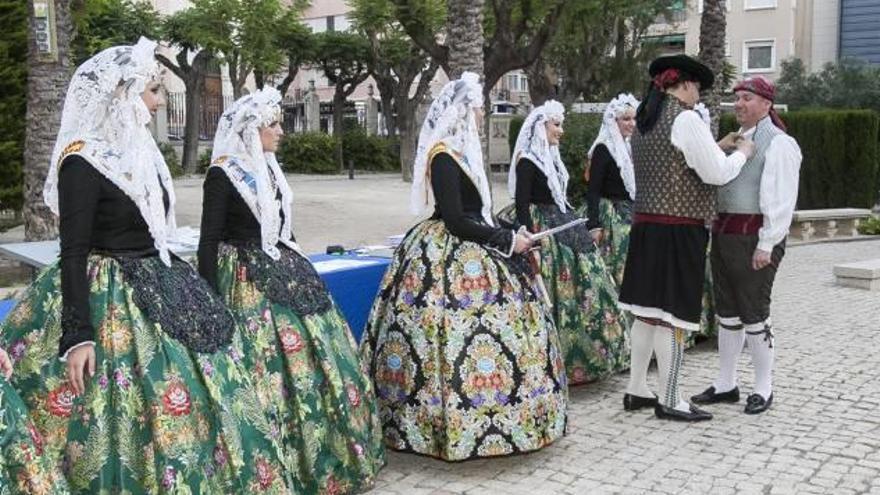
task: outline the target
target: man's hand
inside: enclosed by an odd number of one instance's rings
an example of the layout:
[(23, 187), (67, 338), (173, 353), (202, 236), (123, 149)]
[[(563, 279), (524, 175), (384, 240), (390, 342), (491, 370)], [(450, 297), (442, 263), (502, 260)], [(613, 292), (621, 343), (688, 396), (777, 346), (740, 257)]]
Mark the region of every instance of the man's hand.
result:
[(753, 270), (760, 270), (767, 266), (771, 264), (771, 253), (760, 249), (755, 249), (752, 259), (752, 266)]
[(74, 349), (68, 354), (67, 363), (69, 381), (76, 395), (79, 396), (85, 393), (86, 383), (86, 372), (90, 378), (95, 375), (96, 357), (94, 345), (86, 344)]
[(740, 139), (736, 144), (736, 150), (744, 154), (747, 159), (750, 159), (754, 154), (755, 150), (755, 146), (754, 142), (748, 139)]
[(723, 150), (727, 152), (733, 151), (736, 147), (737, 142), (743, 139), (742, 134), (735, 132), (730, 132), (716, 144)]

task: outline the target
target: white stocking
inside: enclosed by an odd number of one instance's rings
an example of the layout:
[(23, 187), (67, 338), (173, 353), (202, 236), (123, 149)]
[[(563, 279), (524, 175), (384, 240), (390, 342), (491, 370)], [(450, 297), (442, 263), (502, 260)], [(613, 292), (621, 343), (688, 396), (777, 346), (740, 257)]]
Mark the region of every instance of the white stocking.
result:
[(648, 369), (654, 348), (654, 335), (656, 327), (636, 318), (631, 329), (631, 353), (630, 376), (627, 392), (632, 395), (649, 398), (654, 395), (650, 390), (647, 383), (647, 377)]
[(760, 394), (764, 399), (768, 399), (772, 393), (772, 374), (775, 352), (773, 341), (774, 341), (769, 318), (764, 322), (745, 326), (745, 331), (751, 353), (752, 359), (755, 369), (755, 385), (754, 392)]
[(684, 340), (685, 334), (684, 330), (657, 326), (655, 330), (654, 339), (654, 351), (657, 357), (660, 392), (659, 400), (662, 405), (689, 413), (689, 404), (681, 398), (678, 386), (679, 376), (683, 358)]
[(742, 351), (745, 340), (745, 333), (739, 318), (719, 318), (720, 327), (718, 337), (719, 359), (719, 374), (713, 385), (716, 393), (722, 393), (730, 391), (737, 386), (737, 365), (738, 359)]

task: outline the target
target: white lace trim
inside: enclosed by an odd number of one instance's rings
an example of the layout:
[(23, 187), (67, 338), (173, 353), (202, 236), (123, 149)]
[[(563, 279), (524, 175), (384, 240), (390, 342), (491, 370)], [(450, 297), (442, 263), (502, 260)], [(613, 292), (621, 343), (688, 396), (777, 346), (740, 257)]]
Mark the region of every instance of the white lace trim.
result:
[(626, 93), (621, 93), (608, 104), (603, 115), (602, 125), (598, 135), (588, 152), (588, 158), (592, 158), (596, 145), (604, 144), (613, 158), (620, 171), (622, 180), (631, 200), (635, 200), (636, 194), (636, 188), (632, 158), (632, 154), (629, 140), (623, 137), (617, 124), (616, 120), (628, 108), (637, 109), (639, 102), (633, 95)]
[[(223, 170), (260, 224), (261, 230), (261, 249), (273, 259), (279, 259), (280, 253), (277, 246), (279, 242), (303, 254), (298, 245), (290, 240), (292, 233), (292, 193), (274, 153), (264, 153), (259, 133), (261, 128), (269, 125), (280, 118), (281, 95), (277, 90), (268, 87), (245, 96), (233, 103), (222, 115), (215, 136), (212, 154), (212, 167), (217, 166)], [(281, 196), (280, 206), (276, 198), (276, 190)]]
[(420, 132), (414, 166), (413, 183), (411, 189), (411, 212), (416, 215), (423, 215), (433, 200), (431, 188), (428, 179), (430, 152), (438, 143), (442, 143), (457, 154), (457, 161), (479, 193), (482, 201), (482, 217), (491, 226), (495, 225), (492, 215), (492, 204), (488, 180), (485, 173), (481, 146), (473, 109), (483, 107), (482, 87), (476, 74), (464, 71), (460, 79), (448, 82), (430, 107)]
[[(117, 46), (106, 49), (85, 62), (75, 72), (68, 88), (62, 113), (61, 126), (55, 144), (43, 193), (45, 202), (53, 213), (59, 216), (58, 191), (58, 172), (63, 158), (73, 153), (82, 156), (100, 173), (117, 186), (135, 203), (147, 226), (162, 260), (168, 266), (171, 262), (168, 243), (176, 230), (174, 210), (176, 201), (170, 173), (164, 159), (147, 127), (151, 117), (141, 95), (149, 83), (159, 77), (158, 65), (154, 58), (155, 42), (142, 37), (135, 46)], [(169, 199), (169, 207), (166, 211), (163, 199), (163, 185)]]
[(562, 104), (554, 100), (548, 100), (542, 105), (534, 109), (526, 119), (521, 129), (516, 142), (509, 169), (508, 182), (508, 191), (511, 197), (515, 198), (516, 184), (516, 167), (521, 157), (531, 160), (540, 169), (547, 179), (547, 183), (556, 204), (564, 214), (571, 206), (567, 200), (567, 187), (569, 179), (569, 174), (566, 167), (561, 158), (558, 145), (551, 146), (548, 141), (545, 124), (550, 120), (558, 121), (561, 125), (564, 120), (564, 108)]

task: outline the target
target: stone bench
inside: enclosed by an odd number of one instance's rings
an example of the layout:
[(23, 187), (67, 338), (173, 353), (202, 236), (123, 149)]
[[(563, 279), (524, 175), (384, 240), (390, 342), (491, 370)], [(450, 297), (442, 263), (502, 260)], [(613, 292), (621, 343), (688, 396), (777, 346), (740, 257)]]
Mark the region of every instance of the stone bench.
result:
[(880, 290), (880, 259), (879, 259), (835, 265), (833, 269), (837, 284), (846, 287), (851, 287), (875, 291)]
[(833, 209), (799, 210), (794, 212), (790, 233), (791, 238), (804, 241), (820, 238), (851, 237), (858, 235), (858, 227), (861, 221), (871, 216), (871, 210), (854, 208), (839, 208)]

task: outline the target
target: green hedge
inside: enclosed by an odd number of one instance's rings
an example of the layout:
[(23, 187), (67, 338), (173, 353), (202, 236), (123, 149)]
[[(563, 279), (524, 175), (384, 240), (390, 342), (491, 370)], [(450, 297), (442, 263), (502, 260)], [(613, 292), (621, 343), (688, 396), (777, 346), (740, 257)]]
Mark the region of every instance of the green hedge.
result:
[[(282, 140), (277, 154), (279, 161), (286, 172), (317, 174), (336, 174), (338, 170), (335, 160), (336, 137), (320, 132), (308, 132), (287, 135)], [(368, 136), (362, 128), (347, 130), (343, 136), (343, 159), (347, 167), (349, 159), (353, 160), (355, 169), (363, 171), (399, 171), (398, 147), (395, 140), (377, 136)]]
[(564, 134), (560, 143), (560, 155), (567, 167), (570, 175), (568, 190), (568, 197), (573, 206), (578, 207), (585, 203), (587, 188), (587, 184), (584, 178), (584, 171), (587, 164), (587, 152), (598, 134), (601, 126), (602, 114), (579, 114), (569, 113), (566, 117), (564, 123)]
[(308, 132), (288, 135), (282, 139), (277, 155), (278, 160), (286, 172), (322, 174), (332, 174), (337, 172), (337, 166), (334, 160), (335, 140), (333, 136), (322, 132)]
[[(838, 208), (843, 207), (871, 208), (875, 203), (880, 182), (880, 115), (870, 110), (809, 110), (784, 113), (782, 117), (788, 128), (788, 132), (799, 144), (803, 157), (800, 174), (798, 209)], [(738, 127), (732, 114), (724, 114), (720, 128), (721, 135)]]
[(205, 148), (199, 155), (196, 167), (196, 173), (201, 174), (207, 173), (207, 169), (210, 167), (211, 163), (212, 152), (212, 148)]
[(162, 154), (169, 169), (170, 174), (174, 178), (181, 177), (184, 173), (180, 160), (173, 146), (168, 142), (158, 144), (159, 149)]
[(343, 157), (346, 168), (348, 164), (348, 160), (352, 160), (356, 170), (381, 171), (395, 171), (400, 169), (396, 140), (375, 136), (368, 136), (363, 128), (357, 128), (346, 131), (343, 136)]
[(510, 152), (512, 154), (515, 147), (518, 136), (524, 122), (525, 118), (524, 116), (515, 116), (510, 120), (508, 132), (508, 137)]

